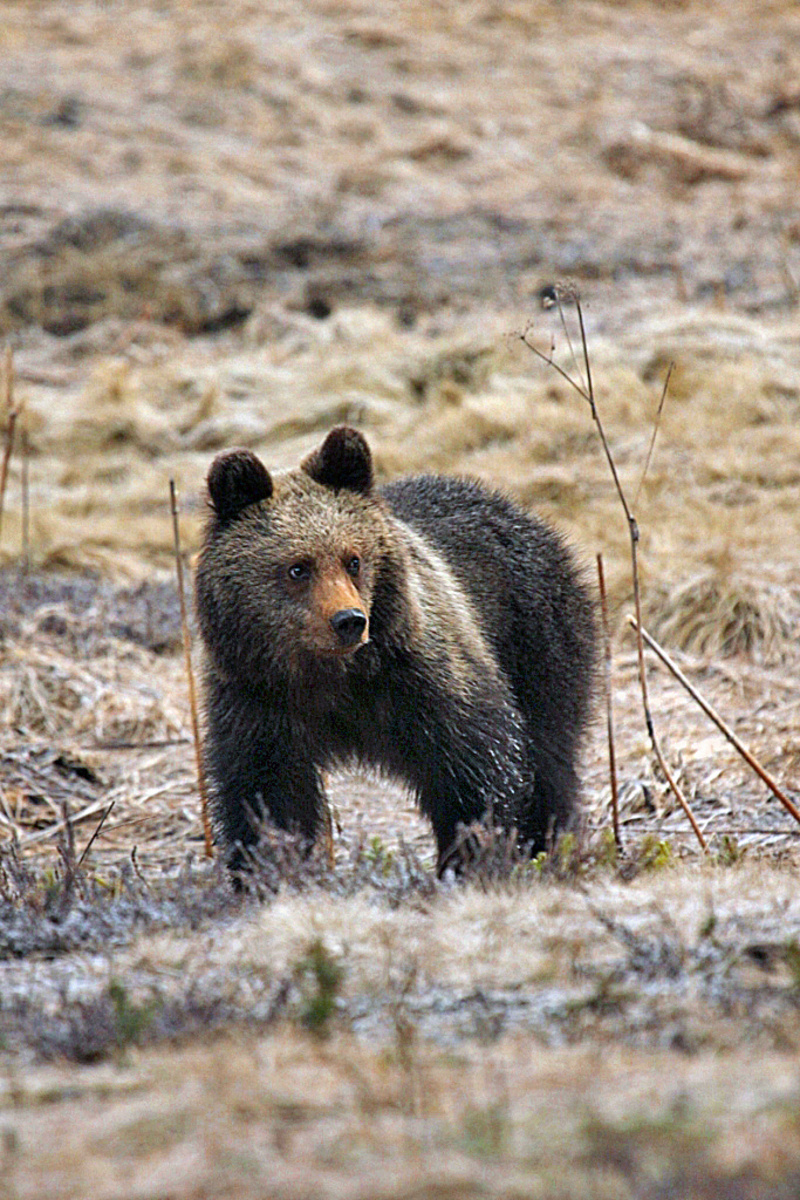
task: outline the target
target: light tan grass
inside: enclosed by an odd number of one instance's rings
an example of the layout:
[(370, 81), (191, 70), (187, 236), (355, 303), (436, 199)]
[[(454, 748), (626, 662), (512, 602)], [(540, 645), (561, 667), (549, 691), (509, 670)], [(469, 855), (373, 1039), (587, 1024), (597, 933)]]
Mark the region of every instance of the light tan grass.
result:
[[(682, 1174), (670, 1155), (679, 1145), (684, 1166), (707, 1195), (722, 1195), (738, 1176), (767, 1182), (796, 1169), (799, 1130), (790, 1110), (798, 1095), (781, 1055), (762, 1055), (755, 1073), (743, 1053), (676, 1057), (613, 1047), (548, 1050), (521, 1038), (505, 1037), (493, 1044), (448, 1054), (427, 1045), (415, 1046), (407, 1064), (390, 1048), (338, 1035), (328, 1044), (316, 1044), (288, 1030), (270, 1037), (216, 1040), (212, 1044), (145, 1052), (125, 1069), (82, 1071), (60, 1067), (29, 1072), (15, 1090), (14, 1126), (23, 1145), (36, 1144), (38, 1153), (13, 1156), (8, 1179), (21, 1200), (44, 1194), (57, 1176), (67, 1195), (93, 1194), (104, 1200), (161, 1195), (168, 1187), (179, 1200), (206, 1194), (251, 1200), (269, 1193), (291, 1200), (322, 1196), (343, 1200), (401, 1197), (405, 1200), (549, 1200), (616, 1199), (634, 1194), (627, 1173)], [(692, 1139), (679, 1115), (686, 1111), (697, 1132)], [(743, 1080), (731, 1098), (730, 1077)], [(415, 1092), (422, 1094), (420, 1111), (412, 1105)]]
[[(326, 322), (311, 321), (301, 338), (290, 322), (268, 346), (213, 347), (173, 342), (168, 357), (157, 343), (141, 345), (142, 361), (127, 362), (118, 355), (90, 356), (90, 364), (66, 390), (39, 383), (26, 387), (26, 405), (34, 417), (31, 439), (31, 553), (34, 564), (56, 560), (113, 568), (116, 547), (120, 562), (145, 574), (154, 562), (167, 567), (171, 547), (163, 496), (171, 474), (186, 498), (190, 538), (210, 459), (218, 449), (235, 444), (253, 445), (272, 469), (293, 465), (331, 425), (343, 420), (358, 423), (370, 437), (382, 478), (423, 470), (472, 473), (499, 485), (567, 527), (588, 553), (603, 548), (612, 607), (622, 602), (627, 536), (589, 419), (580, 402), (521, 356), (500, 332), (511, 327), (494, 314), (483, 331), (474, 317), (434, 333), (398, 329), (386, 314), (342, 309)], [(800, 374), (795, 349), (779, 331), (769, 336), (759, 324), (739, 318), (734, 333), (750, 350), (736, 365), (735, 389), (727, 372), (732, 353), (728, 325), (710, 322), (702, 354), (700, 326), (677, 316), (643, 324), (637, 346), (599, 339), (591, 346), (608, 433), (626, 488), (636, 490), (663, 377), (651, 364), (659, 356), (677, 360), (657, 449), (639, 504), (646, 582), (676, 577), (675, 562), (685, 562), (687, 576), (735, 544), (779, 560), (790, 540), (800, 541), (800, 503), (790, 391)], [(13, 462), (6, 504), (7, 547), (19, 545), (19, 471)], [(421, 398), (411, 381), (421, 370), (427, 381)]]
[(659, 639), (669, 645), (704, 658), (728, 658), (742, 655), (764, 666), (777, 666), (796, 661), (800, 652), (800, 586), (708, 570), (694, 575), (670, 588), (652, 587), (647, 600), (648, 621)]
[(126, 647), (123, 653), (110, 648), (90, 662), (81, 662), (38, 634), (33, 643), (6, 642), (0, 660), (0, 717), (5, 727), (29, 737), (47, 736), (62, 739), (83, 739), (97, 742), (166, 739), (185, 736), (183, 715), (161, 689), (146, 682), (152, 663), (151, 656), (133, 646)]
[[(776, 951), (766, 976), (773, 999), (785, 996), (783, 1017), (770, 1010), (774, 1036), (793, 1048), (799, 1031), (787, 995), (790, 973), (781, 957), (786, 921), (797, 915), (796, 887), (787, 871), (754, 864), (729, 869), (665, 870), (627, 885), (600, 880), (580, 889), (552, 885), (529, 889), (525, 899), (462, 888), (415, 911), (319, 893), (289, 897), (198, 931), (146, 934), (105, 956), (83, 955), (72, 989), (87, 1003), (106, 992), (111, 970), (132, 1010), (157, 996), (167, 1006), (189, 979), (214, 980), (229, 1003), (258, 1002), (277, 981), (290, 979), (318, 935), (345, 969), (341, 997), (352, 1013), (375, 1012), (375, 1023), (359, 1038), (335, 1019), (329, 1040), (314, 1040), (296, 1030), (290, 1000), (283, 1020), (259, 1030), (130, 1052), (116, 1069), (55, 1066), (16, 1073), (0, 1084), (0, 1111), (16, 1137), (4, 1176), (19, 1197), (40, 1196), (57, 1176), (66, 1195), (159, 1195), (167, 1185), (180, 1198), (204, 1194), (256, 1197), (278, 1189), (289, 1200), (321, 1194), (356, 1200), (367, 1195), (509, 1200), (513, 1197), (625, 1197), (643, 1172), (703, 1182), (707, 1195), (725, 1195), (738, 1179), (784, 1180), (800, 1160), (797, 1074), (794, 1053), (742, 1041), (742, 1027), (752, 1014), (717, 1004), (701, 987), (680, 985), (662, 1000), (653, 988), (635, 1000), (617, 980), (630, 954), (670, 987), (657, 951), (673, 956), (679, 974), (686, 955), (696, 971), (721, 937), (729, 949), (713, 988), (734, 976), (753, 996), (765, 990), (764, 955)], [(499, 996), (572, 1014), (574, 1046), (555, 1045), (529, 1031), (491, 1027), (491, 1003)], [(626, 1038), (647, 1013), (662, 1029), (695, 1039), (691, 1055)], [(484, 999), (485, 1035), (464, 1033), (459, 1014)], [(429, 1011), (449, 1037), (445, 1045), (420, 1034), (421, 1008)]]

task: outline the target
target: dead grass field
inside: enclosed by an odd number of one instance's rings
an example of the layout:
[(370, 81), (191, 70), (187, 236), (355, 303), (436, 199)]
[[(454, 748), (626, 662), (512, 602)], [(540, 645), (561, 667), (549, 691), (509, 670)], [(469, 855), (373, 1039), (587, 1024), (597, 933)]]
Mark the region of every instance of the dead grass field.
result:
[[(568, 338), (546, 296), (567, 277), (581, 290), (601, 416), (629, 499), (636, 496), (666, 370), (675, 363), (652, 463), (637, 499), (644, 620), (797, 804), (800, 748), (800, 218), (800, 12), (790, 3), (455, 1), (375, 5), (356, 0), (108, 4), (12, 1), (0, 20), (0, 334), (12, 350), (29, 451), (29, 563), (21, 574), (23, 459), (12, 458), (0, 540), (0, 1197), (251, 1197), (433, 1200), (607, 1197), (794, 1198), (800, 1189), (800, 924), (798, 827), (663, 669), (650, 662), (651, 706), (666, 755), (711, 845), (706, 861), (654, 763), (641, 711), (631, 633), (628, 531), (585, 403), (521, 343), (520, 332), (574, 373)], [(275, 468), (294, 463), (342, 419), (368, 433), (381, 477), (432, 470), (467, 472), (499, 485), (568, 531), (588, 565), (603, 551), (612, 609), (615, 705), (624, 857), (610, 853), (607, 751), (599, 718), (585, 752), (586, 832), (581, 847), (498, 882), (488, 871), (463, 887), (433, 881), (431, 835), (399, 788), (358, 774), (332, 781), (335, 863), (301, 872), (288, 850), (281, 890), (239, 901), (203, 853), (174, 582), (167, 481), (177, 479), (186, 559), (196, 549), (207, 465), (221, 447), (251, 445)]]

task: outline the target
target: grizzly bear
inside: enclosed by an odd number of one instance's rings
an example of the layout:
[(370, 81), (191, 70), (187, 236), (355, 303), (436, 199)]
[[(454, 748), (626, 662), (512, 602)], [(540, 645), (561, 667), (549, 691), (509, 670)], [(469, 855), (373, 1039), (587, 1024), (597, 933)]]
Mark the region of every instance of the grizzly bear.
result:
[(407, 783), (434, 828), (440, 873), (464, 851), (458, 828), (485, 819), (510, 832), (533, 854), (574, 822), (578, 795), (576, 758), (588, 718), (594, 668), (594, 611), (591, 596), (559, 535), (501, 495), (467, 479), (421, 475), (376, 488), (369, 446), (359, 432), (342, 425), (295, 469), (273, 476), (250, 450), (231, 450), (216, 457), (208, 475), (210, 511), (196, 572), (196, 606), (205, 652), (205, 764), (218, 831), (234, 874), (243, 869), (265, 819), (312, 844), (325, 816), (321, 771), (347, 763), (367, 764)]

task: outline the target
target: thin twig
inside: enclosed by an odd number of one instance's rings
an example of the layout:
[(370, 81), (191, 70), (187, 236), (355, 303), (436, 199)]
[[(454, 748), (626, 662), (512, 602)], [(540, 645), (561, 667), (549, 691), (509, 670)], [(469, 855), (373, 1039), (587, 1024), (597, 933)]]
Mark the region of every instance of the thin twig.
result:
[(323, 818), (324, 843), (327, 867), (329, 871), (333, 871), (335, 867), (335, 849), (333, 833), (333, 824), (331, 808), (329, 802), (325, 807)]
[(20, 575), (24, 577), (28, 573), (30, 566), (30, 509), (29, 486), (29, 440), (27, 422), (23, 414), (20, 443), (21, 465), (21, 481), (22, 523)]
[[(786, 810), (800, 823), (800, 812), (797, 807), (786, 795), (757, 759), (744, 745), (715, 709), (700, 693), (684, 674), (658, 642), (642, 628), (641, 633), (647, 644), (688, 692), (700, 707), (758, 776), (770, 789)], [(636, 629), (636, 621), (630, 614), (627, 621)]]
[(564, 379), (586, 401), (591, 404), (590, 396), (582, 385), (571, 376), (553, 359), (554, 347), (553, 343), (549, 356), (545, 354), (534, 345), (527, 340), (528, 329), (519, 335), (520, 339), (527, 348)]
[[(712, 831), (715, 836), (729, 836), (736, 837), (748, 835), (762, 835), (780, 839), (800, 837), (800, 829), (779, 829), (763, 827), (739, 827), (733, 829), (716, 827)], [(622, 819), (623, 826), (648, 824), (650, 820), (649, 815), (630, 814)], [(670, 837), (688, 835), (688, 830), (664, 829), (663, 824), (660, 828), (660, 832), (668, 833)], [(590, 832), (601, 832), (605, 825), (588, 822), (587, 827)]]
[(78, 869), (80, 869), (91, 847), (98, 836), (106, 820), (114, 808), (115, 801), (112, 801), (103, 812), (99, 822), (84, 849), (77, 864)]
[(600, 595), (604, 656), (604, 684), (606, 707), (609, 756), (609, 770), (611, 793), (613, 839), (618, 851), (622, 851), (622, 843), (619, 820), (618, 792), (615, 751), (611, 675), (611, 654), (607, 603), (602, 555), (598, 552), (597, 560), (599, 595)]
[(148, 892), (149, 890), (149, 886), (146, 881), (140, 870), (137, 858), (137, 852), (138, 848), (135, 844), (131, 850), (130, 858), (132, 866), (138, 878)]
[[(588, 402), (628, 525), (631, 545), (632, 580), (637, 622), (637, 652), (644, 713), (648, 734), (655, 756), (668, 783), (688, 819), (703, 850), (707, 852), (707, 844), (689, 805), (670, 770), (661, 752), (650, 710), (643, 642), (641, 635), (641, 611), (637, 548), (639, 540), (639, 528), (627, 501), (596, 405), (587, 340), (580, 298), (577, 292), (571, 291), (568, 296), (575, 303), (578, 319), (586, 373), (585, 388), (555, 363), (552, 357), (547, 358), (527, 340), (527, 332), (521, 335), (522, 342), (540, 358), (553, 368)], [(562, 304), (557, 292), (557, 303)]]
[[(520, 336), (525, 346), (563, 378), (589, 405), (614, 482), (616, 490), (629, 525), (635, 530), (635, 537), (638, 542), (638, 532), (619, 479), (618, 472), (599, 417), (595, 400), (583, 317), (579, 297), (575, 294), (571, 294), (577, 310), (583, 346), (584, 360), (587, 366), (587, 383), (585, 387), (556, 363), (552, 355), (547, 356), (527, 340), (527, 331)], [(557, 302), (563, 319), (560, 297)]]
[[(60, 833), (67, 826), (61, 808), (62, 815), (61, 819), (57, 819), (53, 824), (29, 834), (20, 836), (20, 845), (25, 847), (46, 841)], [(95, 815), (101, 808), (104, 801), (94, 801), (75, 814), (69, 813), (69, 821), (73, 826)], [(56, 807), (55, 802), (51, 802), (52, 807)], [(19, 825), (18, 819), (15, 823)]]
[(62, 809), (64, 834), (57, 843), (57, 851), (64, 865), (64, 879), (62, 901), (65, 907), (69, 905), (70, 899), (75, 885), (77, 873), (77, 866), (74, 831), (68, 799), (64, 797), (61, 804)]
[[(573, 299), (574, 293), (574, 289), (568, 289), (565, 296), (564, 289), (559, 285), (554, 291), (554, 298), (547, 303), (547, 308), (554, 304), (557, 306), (561, 325), (565, 336), (576, 375), (580, 376), (580, 369), (569, 328), (565, 315), (562, 300), (568, 297)], [(581, 377), (581, 384), (585, 389), (586, 385)], [(551, 354), (555, 348), (552, 346)]]
[(634, 508), (637, 506), (640, 494), (649, 468), (667, 394), (672, 373), (674, 369), (674, 363), (671, 361), (668, 368), (654, 422), (653, 429), (641, 477), (634, 498)]
[(66, 859), (68, 868), (72, 874), (74, 874), (76, 858), (74, 828), (68, 798), (64, 797), (61, 803), (63, 826), (65, 834), (64, 841)]
[(213, 857), (213, 840), (208, 807), (208, 798), (201, 749), (194, 678), (191, 655), (191, 640), (186, 611), (176, 492), (174, 479), (170, 479), (170, 503), (173, 526), (174, 543), (185, 665), (187, 678), (198, 785), (201, 802), (201, 813), (205, 844), (206, 857)]
[(13, 398), (13, 357), (11, 347), (6, 347), (4, 363), (4, 377), (5, 407), (7, 418), (6, 438), (2, 462), (0, 466), (0, 538), (2, 534), (2, 527), (4, 504), (8, 472), (13, 449), (16, 422), (19, 415), (19, 407), (15, 406)]
[(139, 741), (114, 740), (108, 741), (98, 741), (81, 748), (91, 751), (133, 751), (166, 748), (186, 744), (191, 740), (187, 737), (166, 739)]
[(637, 623), (636, 635), (637, 639), (637, 656), (644, 713), (649, 737), (658, 763), (673, 793), (684, 811), (703, 850), (708, 853), (708, 846), (691, 809), (671, 771), (663, 755), (655, 730), (650, 707), (646, 668), (644, 658), (644, 648), (641, 630), (641, 608), (637, 558), (638, 528), (631, 517), (631, 546), (634, 598)]

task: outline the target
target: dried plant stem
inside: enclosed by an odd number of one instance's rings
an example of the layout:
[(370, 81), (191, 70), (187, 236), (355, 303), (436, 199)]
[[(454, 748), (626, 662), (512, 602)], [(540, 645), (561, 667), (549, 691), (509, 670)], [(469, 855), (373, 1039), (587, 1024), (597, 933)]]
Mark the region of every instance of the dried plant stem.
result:
[(57, 845), (58, 852), (64, 866), (63, 903), (68, 904), (70, 898), (76, 882), (77, 866), (74, 829), (68, 800), (66, 796), (62, 801), (62, 811), (64, 835), (59, 841)]
[(20, 447), (22, 472), (21, 476), (22, 514), (21, 551), (20, 572), (21, 577), (27, 575), (30, 567), (30, 506), (29, 483), (29, 443), (27, 423), (23, 416), (21, 432)]
[(641, 610), (638, 568), (637, 548), (639, 535), (635, 520), (631, 516), (630, 520), (631, 534), (631, 547), (634, 599), (636, 614), (636, 628), (637, 656), (644, 713), (648, 733), (655, 756), (668, 783), (688, 819), (697, 838), (704, 851), (708, 852), (707, 843), (697, 823), (693, 813), (664, 758), (656, 735), (649, 702), (649, 694), (644, 656), (644, 649), (641, 628)]
[(115, 806), (115, 800), (111, 802), (104, 811), (99, 822), (86, 845), (77, 864), (77, 868), (80, 869), (94, 842), (100, 833), (105, 822)]
[(137, 845), (134, 845), (131, 850), (130, 857), (132, 866), (139, 880), (148, 892), (150, 890), (146, 880), (139, 867), (137, 855)]
[(323, 818), (324, 826), (324, 841), (327, 867), (332, 872), (335, 867), (335, 850), (333, 832), (333, 823), (330, 805), (326, 804)]
[(653, 429), (641, 477), (634, 498), (634, 507), (638, 504), (638, 500), (649, 468), (659, 427), (672, 373), (674, 369), (674, 363), (670, 362), (664, 383), (660, 400), (654, 422)]
[[(548, 366), (557, 372), (589, 405), (613, 479), (615, 487), (629, 525), (638, 542), (638, 529), (627, 502), (596, 406), (586, 334), (581, 305), (578, 296), (573, 294), (570, 298), (574, 299), (578, 316), (587, 382), (585, 386), (574, 378), (555, 361), (552, 354), (545, 355), (527, 339), (527, 330), (520, 336), (525, 346)], [(560, 298), (557, 302), (563, 324), (564, 318)]]
[(177, 502), (174, 479), (170, 479), (170, 504), (173, 527), (174, 544), (185, 666), (187, 677), (198, 786), (201, 802), (201, 811), (206, 857), (213, 858), (213, 839), (210, 820), (207, 791), (202, 759), (195, 687), (191, 653), (191, 640), (186, 609)]
[(13, 357), (11, 348), (7, 346), (4, 361), (4, 378), (5, 406), (8, 422), (6, 432), (6, 438), (2, 461), (0, 465), (0, 538), (2, 534), (2, 526), (5, 496), (9, 466), (13, 450), (16, 422), (21, 409), (13, 403)]
[(190, 739), (185, 737), (177, 738), (155, 739), (140, 741), (114, 740), (106, 741), (96, 741), (84, 748), (94, 751), (138, 751), (148, 749), (158, 749), (187, 744)]
[(602, 555), (597, 553), (598, 584), (600, 597), (603, 640), (604, 674), (604, 686), (606, 706), (612, 815), (612, 825), (615, 844), (618, 851), (622, 851), (622, 843), (619, 820), (618, 791), (615, 751), (611, 674), (611, 654), (607, 604)]
[(327, 793), (330, 777), (327, 771), (323, 771), (321, 776), (324, 801), (323, 824), (323, 833), (324, 847), (328, 869), (333, 871), (335, 867), (335, 849), (333, 815), (330, 803), (327, 797)]
[[(640, 630), (641, 622), (641, 613), (637, 550), (639, 539), (638, 525), (627, 501), (597, 408), (593, 384), (587, 337), (580, 298), (576, 292), (570, 292), (567, 297), (574, 301), (578, 319), (586, 376), (585, 386), (571, 376), (555, 362), (552, 355), (546, 356), (527, 340), (527, 331), (520, 336), (527, 348), (564, 378), (567, 383), (589, 404), (591, 412), (628, 526), (631, 546), (632, 580), (637, 622), (637, 652), (644, 713), (648, 733), (655, 756), (672, 791), (688, 819), (703, 850), (707, 852), (707, 844), (689, 805), (670, 770), (661, 752), (650, 710), (643, 644)], [(561, 310), (561, 298), (557, 302)]]
[[(800, 812), (756, 758), (744, 745), (720, 715), (687, 678), (658, 642), (642, 628), (641, 635), (647, 644), (675, 677), (759, 777), (770, 789), (786, 810), (800, 824)], [(628, 622), (636, 629), (636, 619), (629, 615)]]

